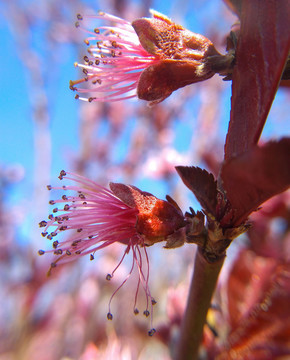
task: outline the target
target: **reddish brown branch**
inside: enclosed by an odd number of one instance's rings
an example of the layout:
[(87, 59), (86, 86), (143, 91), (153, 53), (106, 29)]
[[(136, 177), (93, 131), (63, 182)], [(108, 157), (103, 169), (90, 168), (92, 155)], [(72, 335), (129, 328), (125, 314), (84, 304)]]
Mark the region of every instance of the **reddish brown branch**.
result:
[(195, 259), (194, 271), (189, 294), (186, 311), (183, 318), (183, 322), (181, 327), (180, 340), (175, 358), (175, 360), (192, 360), (197, 359), (199, 346), (202, 338), (204, 324), (205, 324), (207, 312), (210, 305), (212, 296), (215, 289), (217, 280), (224, 261), (224, 258), (214, 263), (209, 263), (202, 254), (201, 248), (198, 248)]

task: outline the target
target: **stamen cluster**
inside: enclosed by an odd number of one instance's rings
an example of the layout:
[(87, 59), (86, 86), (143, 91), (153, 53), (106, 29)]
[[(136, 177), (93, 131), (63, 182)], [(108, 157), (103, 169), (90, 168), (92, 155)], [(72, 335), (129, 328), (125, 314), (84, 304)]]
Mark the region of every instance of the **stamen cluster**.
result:
[[(143, 237), (136, 230), (136, 224), (139, 211), (136, 207), (131, 207), (125, 203), (111, 191), (99, 185), (92, 181), (78, 175), (61, 171), (59, 179), (73, 180), (77, 185), (57, 187), (47, 186), (48, 190), (63, 190), (69, 192), (74, 191), (77, 195), (63, 195), (61, 199), (49, 201), (52, 206), (57, 205), (52, 211), (47, 220), (40, 221), (39, 225), (43, 230), (42, 235), (48, 239), (53, 241), (52, 245), (53, 249), (48, 251), (40, 250), (38, 254), (53, 253), (55, 258), (50, 267), (48, 274), (59, 264), (64, 263), (85, 255), (90, 255), (90, 260), (94, 260), (95, 252), (117, 242), (126, 245), (124, 253), (118, 264), (112, 272), (105, 277), (110, 281), (128, 253), (132, 252), (132, 265), (127, 276), (111, 297), (107, 317), (110, 321), (113, 317), (111, 310), (111, 302), (115, 294), (127, 281), (136, 266), (139, 274), (139, 278), (136, 289), (134, 305), (134, 314), (140, 313), (136, 306), (140, 285), (144, 290), (146, 297), (146, 308), (143, 313), (147, 318), (152, 312), (152, 307), (156, 302), (152, 297), (149, 288), (149, 260)], [(55, 239), (62, 232), (71, 230), (66, 240), (60, 241)], [(153, 335), (155, 331), (152, 326), (149, 335)], [(144, 260), (146, 265), (144, 271)]]
[[(81, 28), (90, 35), (84, 40), (88, 48), (88, 55), (84, 56), (84, 64), (75, 63), (75, 65), (83, 70), (84, 78), (74, 81), (70, 81), (70, 88), (78, 92), (75, 98), (91, 102), (96, 101), (107, 102), (123, 100), (136, 97), (136, 90), (140, 73), (148, 66), (158, 62), (158, 57), (154, 56), (146, 51), (140, 43), (139, 39), (130, 22), (109, 14), (100, 11), (97, 15), (84, 17), (87, 19), (99, 19), (116, 24), (112, 25), (100, 26), (92, 31), (87, 30), (82, 27), (81, 23), (83, 19), (82, 15), (77, 15), (76, 27)], [(90, 82), (92, 86), (88, 89), (78, 87), (77, 85), (86, 82)], [(78, 95), (88, 92), (92, 94), (88, 98)]]

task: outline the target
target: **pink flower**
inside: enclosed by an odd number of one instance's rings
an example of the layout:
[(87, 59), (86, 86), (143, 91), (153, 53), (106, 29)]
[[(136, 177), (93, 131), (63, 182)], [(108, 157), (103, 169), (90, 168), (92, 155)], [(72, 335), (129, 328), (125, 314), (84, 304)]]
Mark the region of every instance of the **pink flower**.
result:
[[(84, 64), (75, 64), (82, 69), (85, 75), (82, 79), (70, 82), (70, 88), (78, 92), (76, 98), (88, 101), (116, 101), (136, 97), (149, 101), (153, 104), (160, 102), (166, 98), (174, 91), (181, 87), (210, 78), (215, 74), (208, 58), (215, 59), (222, 57), (214, 47), (211, 41), (201, 35), (193, 33), (176, 24), (160, 13), (151, 10), (153, 18), (143, 18), (135, 20), (131, 23), (118, 17), (101, 12), (95, 16), (89, 16), (85, 18), (96, 19), (101, 19), (115, 23), (115, 26), (101, 26), (91, 31), (86, 30), (90, 35), (84, 42), (89, 46), (88, 53), (84, 58)], [(93, 86), (88, 89), (78, 87), (77, 84), (91, 82)], [(79, 96), (84, 92), (93, 94), (87, 98)], [(78, 14), (78, 20), (82, 20), (82, 16)], [(81, 27), (79, 21), (75, 25)]]
[[(53, 249), (46, 252), (53, 252), (56, 258), (51, 264), (48, 274), (59, 264), (73, 260), (81, 256), (90, 254), (90, 259), (93, 260), (96, 251), (116, 243), (120, 243), (126, 246), (124, 253), (120, 261), (113, 271), (105, 277), (110, 280), (126, 256), (131, 251), (133, 259), (132, 266), (128, 275), (112, 296), (109, 303), (108, 319), (112, 319), (110, 308), (111, 301), (116, 292), (123, 286), (133, 271), (136, 264), (139, 274), (139, 279), (135, 295), (134, 314), (138, 313), (136, 306), (140, 284), (143, 288), (148, 302), (143, 315), (149, 316), (155, 301), (152, 297), (149, 288), (149, 261), (146, 247), (152, 245), (156, 242), (167, 240), (166, 247), (175, 247), (184, 244), (177, 241), (184, 233), (185, 220), (181, 211), (174, 202), (163, 201), (148, 193), (143, 192), (135, 187), (114, 183), (110, 184), (111, 191), (99, 185), (92, 181), (78, 175), (61, 171), (59, 178), (75, 181), (77, 185), (57, 187), (48, 186), (49, 190), (53, 189), (57, 190), (74, 191), (76, 195), (63, 195), (61, 199), (49, 201), (52, 206), (58, 204), (62, 207), (55, 207), (47, 221), (42, 221), (38, 224), (44, 228), (42, 235), (53, 241)], [(53, 240), (61, 232), (70, 230), (70, 235), (63, 241)], [(148, 334), (152, 336), (155, 331), (152, 327)], [(143, 269), (143, 258), (146, 263), (146, 270)], [(46, 251), (40, 250), (38, 254), (43, 255)]]

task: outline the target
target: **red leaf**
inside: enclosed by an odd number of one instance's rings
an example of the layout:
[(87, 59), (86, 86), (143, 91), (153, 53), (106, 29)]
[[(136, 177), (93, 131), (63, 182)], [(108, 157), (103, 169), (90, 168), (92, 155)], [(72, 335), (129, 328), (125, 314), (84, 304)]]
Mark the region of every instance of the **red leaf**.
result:
[(232, 221), (232, 225), (239, 225), (246, 219), (249, 214), (265, 201), (273, 196), (286, 190), (290, 184), (290, 167), (289, 163), (290, 145), (290, 138), (285, 138), (277, 142), (272, 141), (261, 147), (255, 147), (246, 153), (227, 161), (222, 165), (221, 174), (223, 185), (227, 198), (230, 202), (232, 207), (235, 211), (234, 219)]
[(226, 338), (226, 342), (223, 346), (223, 351), (215, 358), (219, 360), (230, 359), (275, 359), (279, 356), (290, 354), (290, 344), (289, 340), (290, 332), (290, 316), (289, 307), (290, 285), (290, 264), (283, 263), (274, 259), (257, 256), (251, 251), (247, 250), (243, 250), (237, 259), (232, 270), (227, 285), (228, 299), (228, 312), (229, 324), (231, 328), (229, 333)]
[(225, 148), (225, 160), (247, 151), (250, 147), (258, 142), (260, 136), (277, 89), (284, 66), (287, 59), (290, 47), (290, 23), (289, 19), (290, 15), (290, 11), (289, 0), (244, 0), (242, 3), (241, 24), (241, 28), (236, 51), (236, 65), (233, 72), (232, 91), (232, 101), (231, 116)]
[(217, 201), (217, 184), (215, 179), (213, 175), (205, 170), (203, 170), (198, 167), (177, 166), (176, 169), (179, 175), (186, 186), (193, 192), (197, 199), (200, 203), (203, 209), (212, 214), (215, 215), (216, 211)]
[(271, 282), (270, 280), (272, 275), (274, 274), (277, 267), (277, 260), (275, 259), (257, 256), (253, 251), (245, 249), (241, 251), (235, 261), (228, 280), (227, 286), (228, 298), (229, 324), (233, 330), (238, 327), (242, 319), (247, 319), (251, 311), (259, 302), (263, 302), (264, 297), (270, 286)]

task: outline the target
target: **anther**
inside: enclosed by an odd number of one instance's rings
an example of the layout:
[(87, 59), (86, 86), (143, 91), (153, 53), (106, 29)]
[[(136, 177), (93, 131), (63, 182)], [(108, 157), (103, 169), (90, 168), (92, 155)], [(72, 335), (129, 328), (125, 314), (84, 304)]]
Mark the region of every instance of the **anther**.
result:
[(94, 260), (94, 255), (92, 254), (90, 254), (90, 259), (91, 261)]
[(100, 32), (100, 30), (96, 28), (95, 27), (94, 32), (97, 34), (101, 33)]
[(54, 251), (54, 254), (57, 255), (62, 255), (63, 252), (62, 249), (58, 249)]
[(100, 64), (100, 60), (98, 59), (95, 60), (95, 65), (99, 65)]
[(54, 262), (51, 263), (51, 268), (54, 268), (58, 265)]
[[(69, 88), (72, 90), (76, 90), (77, 88), (75, 86), (76, 82), (71, 80), (69, 82)], [(76, 63), (75, 61), (74, 66), (77, 67), (78, 65), (77, 61)]]
[(112, 275), (111, 274), (107, 274), (106, 279), (106, 280), (110, 281), (112, 279)]
[(58, 208), (54, 208), (53, 210), (53, 214), (54, 213), (58, 212)]
[(75, 22), (75, 27), (78, 28), (80, 27), (80, 23), (78, 22), (79, 21)]
[(42, 220), (39, 224), (39, 227), (45, 227), (47, 224), (47, 222), (43, 220), (43, 222)]
[(50, 200), (49, 203), (50, 205), (54, 205), (55, 203), (55, 201), (54, 200)]
[(81, 232), (83, 229), (82, 228), (78, 228), (77, 231), (77, 232)]
[(90, 102), (94, 101), (95, 99), (96, 101), (96, 97), (91, 97), (87, 100)]
[(62, 198), (64, 200), (68, 200), (68, 199), (66, 195), (63, 195)]
[(66, 177), (66, 173), (63, 169), (62, 171), (61, 169), (60, 174), (58, 178), (61, 180), (62, 180), (65, 175)]
[(158, 302), (156, 300), (152, 298), (151, 301), (152, 305), (154, 305)]
[(102, 11), (98, 11), (98, 15), (100, 16), (104, 16), (106, 14)]
[(66, 255), (70, 256), (71, 254), (72, 253), (68, 250), (66, 250)]
[(147, 310), (146, 309), (143, 313), (144, 316), (148, 317), (150, 314), (151, 313)]
[(56, 239), (53, 243), (53, 248), (56, 249), (59, 243)]
[(79, 250), (75, 251), (76, 256), (77, 255), (80, 255), (81, 254), (81, 250)]
[(77, 19), (79, 20), (83, 20), (83, 18), (81, 14), (77, 14)]
[(75, 96), (75, 99), (79, 99), (79, 95), (77, 93)]
[(52, 189), (52, 186), (51, 185), (47, 185), (47, 189), (50, 190)]
[(108, 320), (112, 320), (113, 319), (113, 315), (109, 312), (107, 314), (107, 318)]
[(41, 255), (45, 254), (45, 251), (44, 250), (40, 250), (39, 249), (38, 254)]
[(148, 335), (152, 337), (156, 332), (156, 329), (152, 328), (152, 329), (148, 331)]
[(78, 246), (76, 245), (82, 240), (76, 240), (72, 242), (71, 246), (76, 247), (74, 246)]
[(88, 40), (86, 39), (85, 38), (84, 42), (87, 46), (88, 45), (90, 44)]
[(48, 232), (43, 232), (40, 234), (44, 237), (47, 236)]
[(139, 314), (139, 311), (136, 307), (134, 310), (134, 314), (137, 315)]
[(54, 218), (55, 217), (51, 214), (49, 214), (48, 218), (49, 220), (53, 220)]
[(70, 207), (68, 204), (65, 204), (64, 207), (64, 211), (68, 211)]

